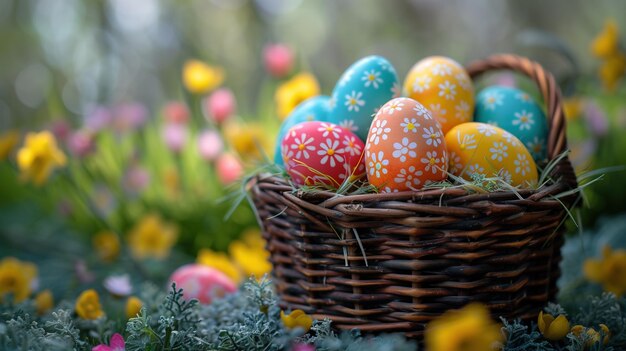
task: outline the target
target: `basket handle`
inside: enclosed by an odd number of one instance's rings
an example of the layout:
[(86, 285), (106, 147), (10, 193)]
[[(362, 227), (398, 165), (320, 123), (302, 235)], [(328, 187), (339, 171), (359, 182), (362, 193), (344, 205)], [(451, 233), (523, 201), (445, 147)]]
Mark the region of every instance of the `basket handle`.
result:
[[(471, 63), (466, 67), (469, 74), (472, 79), (488, 71), (504, 69), (512, 70), (525, 75), (532, 79), (537, 85), (547, 106), (547, 116), (549, 126), (548, 145), (548, 156), (550, 160), (554, 159), (560, 154), (567, 150), (566, 126), (566, 121), (561, 101), (561, 92), (552, 74), (548, 72), (538, 63), (527, 58), (510, 54), (497, 54), (484, 59), (475, 61)], [(559, 176), (571, 189), (577, 188), (577, 179), (573, 168), (567, 156), (561, 160), (552, 173), (558, 180)]]

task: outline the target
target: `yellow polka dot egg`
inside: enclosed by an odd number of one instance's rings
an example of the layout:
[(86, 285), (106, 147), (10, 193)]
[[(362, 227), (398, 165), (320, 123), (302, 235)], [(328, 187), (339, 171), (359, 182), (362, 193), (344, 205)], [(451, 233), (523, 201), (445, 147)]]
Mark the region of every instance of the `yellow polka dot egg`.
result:
[(457, 125), (446, 133), (445, 140), (449, 154), (449, 172), (454, 175), (471, 181), (474, 174), (482, 175), (486, 178), (492, 178), (499, 179), (515, 187), (524, 188), (537, 186), (538, 176), (536, 165), (530, 153), (517, 137), (498, 127), (483, 123), (471, 122)]
[(450, 58), (438, 56), (423, 58), (412, 67), (406, 77), (403, 87), (405, 95), (419, 102), (429, 110), (441, 125), (444, 134), (458, 124), (471, 121), (473, 116), (474, 108), (474, 89), (471, 79), (463, 67), (458, 63)]

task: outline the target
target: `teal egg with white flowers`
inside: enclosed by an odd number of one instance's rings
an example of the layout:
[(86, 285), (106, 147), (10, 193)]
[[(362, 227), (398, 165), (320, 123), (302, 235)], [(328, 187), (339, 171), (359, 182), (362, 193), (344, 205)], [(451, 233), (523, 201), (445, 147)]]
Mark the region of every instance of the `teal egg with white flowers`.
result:
[(330, 96), (316, 96), (308, 99), (299, 104), (287, 117), (282, 123), (276, 140), (274, 158), (275, 164), (283, 166), (284, 164), (281, 153), (281, 143), (288, 130), (299, 123), (311, 121), (319, 121), (324, 122), (328, 121), (330, 108)]
[(362, 140), (366, 139), (374, 116), (380, 107), (390, 100), (400, 96), (401, 89), (398, 80), (397, 74), (395, 69), (388, 60), (380, 56), (369, 56), (359, 60), (350, 66), (343, 74), (335, 86), (331, 96), (329, 122), (339, 125), (353, 132)]
[(479, 92), (476, 98), (476, 103), (474, 115), (474, 121), (495, 125), (509, 132), (519, 139), (527, 148), (536, 162), (546, 161), (547, 153), (548, 122), (542, 108), (528, 93), (514, 87), (498, 86), (490, 86)]

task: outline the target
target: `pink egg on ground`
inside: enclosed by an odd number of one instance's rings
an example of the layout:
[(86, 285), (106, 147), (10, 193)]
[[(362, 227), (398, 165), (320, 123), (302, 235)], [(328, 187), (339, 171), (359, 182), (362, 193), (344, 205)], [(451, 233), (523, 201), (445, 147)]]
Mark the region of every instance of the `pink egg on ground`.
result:
[(313, 121), (297, 124), (288, 131), (282, 141), (281, 150), (286, 170), (296, 185), (321, 185), (332, 188), (338, 188), (347, 179), (351, 181), (357, 180), (363, 177), (365, 173), (365, 166), (363, 158), (364, 143), (353, 132), (334, 124), (326, 122)]
[(236, 284), (227, 276), (223, 273), (213, 268), (204, 265), (196, 264), (188, 264), (177, 269), (170, 278), (170, 286), (172, 282), (176, 283), (177, 288), (183, 288), (184, 297), (188, 299), (193, 298), (197, 299), (200, 303), (209, 304), (215, 298), (220, 298), (229, 293), (234, 293), (237, 289)]

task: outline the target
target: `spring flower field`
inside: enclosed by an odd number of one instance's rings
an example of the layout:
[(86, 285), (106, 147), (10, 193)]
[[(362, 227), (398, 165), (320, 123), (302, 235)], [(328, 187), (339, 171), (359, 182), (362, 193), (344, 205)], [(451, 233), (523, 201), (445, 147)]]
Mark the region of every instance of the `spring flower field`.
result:
[[(0, 4), (0, 350), (420, 350), (435, 351), (626, 350), (626, 15), (626, 2), (590, 2), (579, 0), (500, 2), (496, 0), (444, 2), (425, 0), (372, 1), (254, 0), (175, 1), (171, 0), (3, 0)], [(582, 205), (568, 208), (558, 299), (539, 312), (536, 321), (493, 319), (487, 307), (477, 302), (443, 313), (427, 325), (422, 340), (407, 339), (403, 334), (374, 334), (334, 329), (332, 320), (317, 320), (301, 310), (281, 310), (272, 280), (272, 265), (246, 182), (256, 173), (275, 172), (274, 155), (280, 126), (302, 101), (330, 92), (343, 71), (353, 62), (366, 55), (383, 55), (394, 63), (402, 77), (421, 57), (447, 55), (464, 64), (502, 51), (530, 57), (554, 74), (562, 92), (567, 125), (568, 153), (581, 185)], [(539, 96), (531, 81), (507, 71), (485, 77), (487, 83), (520, 88)]]

